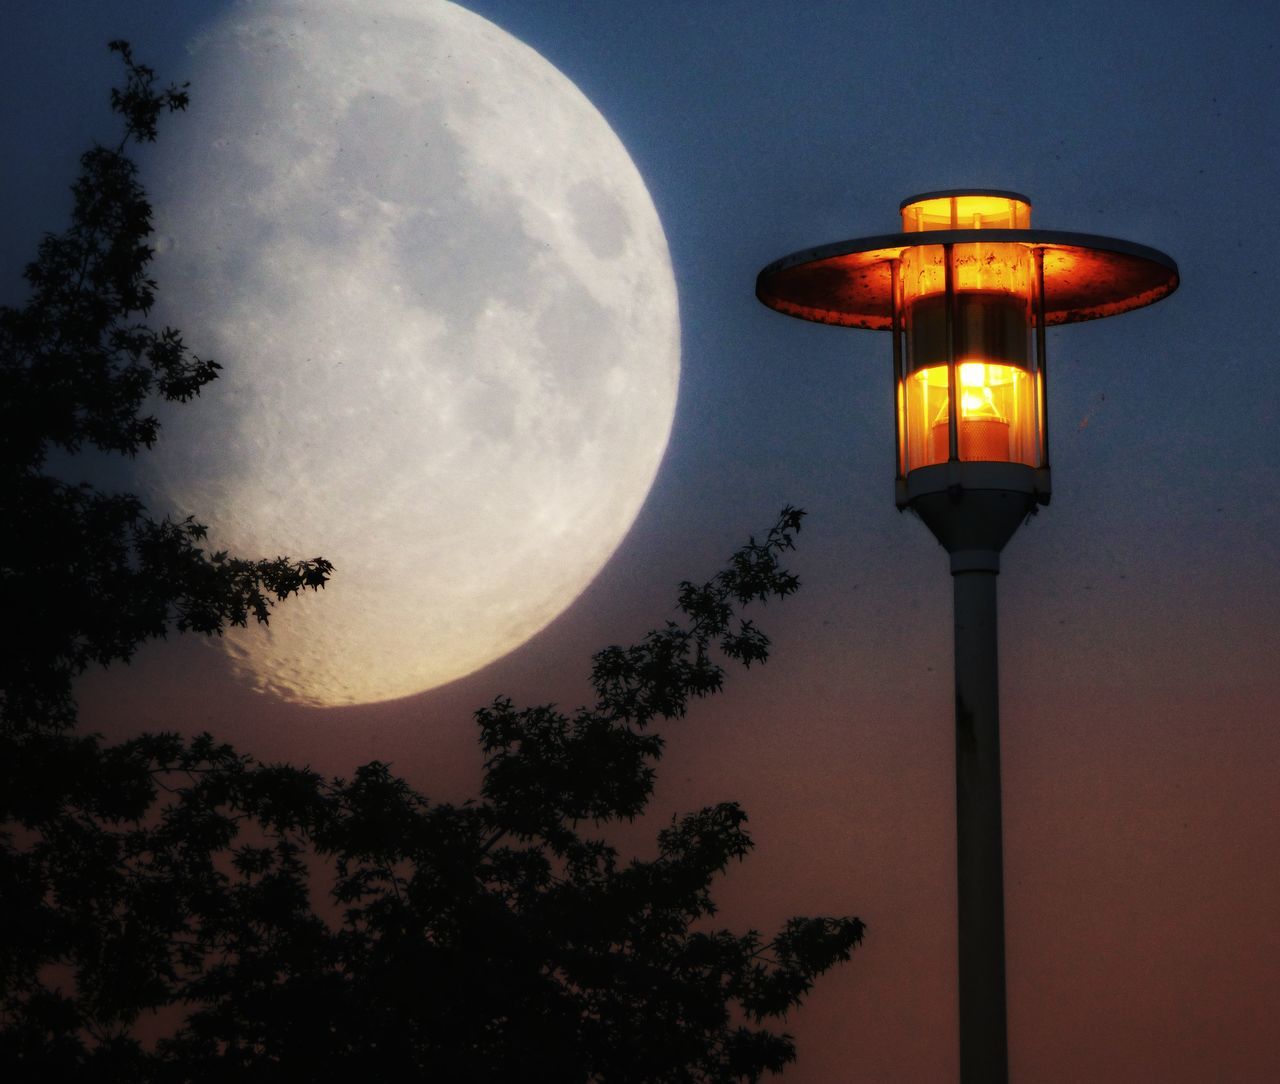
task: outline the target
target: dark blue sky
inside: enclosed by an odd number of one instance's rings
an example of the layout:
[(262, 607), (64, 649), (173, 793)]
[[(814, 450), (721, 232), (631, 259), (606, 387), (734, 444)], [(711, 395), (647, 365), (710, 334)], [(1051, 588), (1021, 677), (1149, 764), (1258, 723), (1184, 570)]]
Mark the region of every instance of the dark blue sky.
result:
[[(465, 797), (478, 776), (469, 712), (501, 691), (525, 702), (581, 699), (590, 651), (662, 621), (677, 580), (701, 576), (788, 501), (811, 512), (795, 562), (805, 585), (798, 597), (760, 616), (776, 655), (671, 731), (656, 816), (729, 797), (746, 805), (759, 849), (723, 886), (725, 922), (769, 928), (790, 913), (857, 912), (871, 925), (867, 945), (790, 1022), (802, 1054), (788, 1081), (937, 1081), (955, 1076), (950, 586), (945, 556), (922, 525), (893, 510), (888, 340), (782, 318), (754, 301), (754, 275), (768, 261), (809, 245), (895, 230), (898, 200), (917, 192), (970, 185), (1026, 192), (1036, 226), (1124, 237), (1169, 252), (1183, 272), (1180, 291), (1157, 307), (1049, 333), (1054, 502), (1010, 543), (1000, 581), (1011, 1051), (1014, 1078), (1041, 1081), (1251, 1081), (1280, 1077), (1280, 939), (1277, 933), (1280, 776), (1280, 476), (1276, 454), (1280, 385), (1274, 338), (1280, 183), (1280, 12), (1259, 3), (803, 4), (474, 0), (467, 5), (541, 52), (591, 98), (633, 155), (665, 224), (681, 301), (684, 370), (672, 444), (646, 507), (614, 559), (568, 613), (515, 654), (443, 690), (387, 705), (325, 712), (272, 704), (230, 685), (216, 654), (173, 642), (86, 686), (86, 717), (115, 733), (156, 725), (214, 729), (264, 757), (286, 757), (336, 772), (381, 756), (434, 797)], [(9, 300), (41, 229), (58, 226), (78, 151), (110, 130), (104, 94), (117, 72), (104, 42), (120, 35), (167, 78), (187, 78), (183, 43), (226, 4), (14, 0), (7, 6), (1, 290)]]

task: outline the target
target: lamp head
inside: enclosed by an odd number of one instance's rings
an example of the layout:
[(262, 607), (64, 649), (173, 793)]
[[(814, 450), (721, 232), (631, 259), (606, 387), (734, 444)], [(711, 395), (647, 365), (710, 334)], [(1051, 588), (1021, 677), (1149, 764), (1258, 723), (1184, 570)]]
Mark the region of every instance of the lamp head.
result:
[[(920, 513), (951, 550), (936, 521), (956, 519), (946, 508), (958, 505), (966, 491), (1004, 494), (995, 503), (1010, 510), (996, 530), (966, 526), (966, 548), (976, 539), (998, 552), (1023, 516), (1049, 500), (1049, 459), (1045, 327), (1109, 316), (1153, 303), (1174, 291), (1179, 282), (1176, 263), (1159, 251), (1118, 239), (1030, 228), (1031, 202), (1023, 195), (1001, 190), (965, 189), (920, 194), (900, 203), (902, 232), (806, 249), (772, 263), (759, 273), (755, 290), (760, 302), (785, 314), (813, 321), (892, 332), (897, 444), (897, 503)], [(975, 497), (970, 506), (991, 504)]]

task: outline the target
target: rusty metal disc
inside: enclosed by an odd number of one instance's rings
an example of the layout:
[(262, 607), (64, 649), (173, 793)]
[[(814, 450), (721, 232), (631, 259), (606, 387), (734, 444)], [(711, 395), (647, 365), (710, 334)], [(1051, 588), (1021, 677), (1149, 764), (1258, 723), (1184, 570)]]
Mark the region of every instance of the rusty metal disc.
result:
[(829, 324), (883, 330), (891, 328), (890, 265), (907, 249), (927, 246), (1010, 243), (1044, 251), (1046, 325), (1069, 323), (1111, 316), (1153, 303), (1172, 293), (1179, 284), (1178, 266), (1170, 257), (1154, 249), (1123, 240), (1087, 234), (1029, 229), (964, 229), (892, 234), (846, 241), (797, 252), (767, 266), (757, 275), (756, 296), (766, 305), (791, 316)]

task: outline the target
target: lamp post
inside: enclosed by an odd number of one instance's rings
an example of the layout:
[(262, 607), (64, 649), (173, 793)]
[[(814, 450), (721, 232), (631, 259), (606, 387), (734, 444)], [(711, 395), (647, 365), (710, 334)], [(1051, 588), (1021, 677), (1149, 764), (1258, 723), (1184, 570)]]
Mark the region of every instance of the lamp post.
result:
[(960, 1065), (963, 1084), (1000, 1084), (1008, 1079), (1007, 1054), (999, 755), (996, 587), (1000, 552), (1021, 522), (1050, 501), (1049, 422), (1045, 327), (1113, 315), (1159, 301), (1178, 286), (1177, 264), (1159, 251), (1109, 237), (1030, 229), (1030, 201), (1015, 192), (967, 189), (923, 194), (902, 201), (902, 232), (828, 245), (787, 256), (760, 271), (755, 292), (763, 304), (788, 315), (829, 324), (890, 331), (892, 344), (896, 453), (895, 501), (920, 516), (949, 554), (954, 588)]

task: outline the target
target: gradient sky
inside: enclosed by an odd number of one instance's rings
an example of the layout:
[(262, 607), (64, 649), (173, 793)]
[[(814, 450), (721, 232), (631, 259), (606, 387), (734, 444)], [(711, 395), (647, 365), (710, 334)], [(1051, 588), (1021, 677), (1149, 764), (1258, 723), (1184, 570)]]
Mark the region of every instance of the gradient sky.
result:
[[(565, 615), (517, 652), (435, 693), (370, 707), (322, 711), (273, 703), (233, 684), (220, 655), (183, 639), (149, 648), (130, 666), (84, 680), (84, 720), (115, 736), (158, 727), (213, 731), (265, 759), (285, 758), (336, 773), (380, 757), (434, 798), (474, 794), (481, 766), (469, 713), (501, 691), (521, 703), (582, 701), (591, 651), (636, 637), (667, 616), (677, 580), (702, 577), (787, 502), (810, 511), (793, 565), (805, 584), (797, 597), (758, 616), (776, 648), (766, 668), (731, 674), (726, 693), (672, 727), (647, 837), (674, 812), (729, 798), (746, 806), (758, 848), (719, 890), (725, 924), (770, 929), (791, 913), (856, 913), (870, 924), (866, 943), (789, 1021), (801, 1054), (787, 1081), (947, 1081), (956, 1073), (950, 576), (945, 555), (922, 525), (893, 509), (888, 338), (788, 320), (754, 301), (754, 275), (766, 262), (810, 245), (895, 230), (897, 202), (915, 192), (966, 186), (1012, 189), (1032, 198), (1034, 226), (1123, 237), (1170, 253), (1183, 279), (1172, 298), (1135, 314), (1049, 331), (1054, 502), (1006, 548), (1000, 584), (1010, 1050), (1012, 1078), (1031, 1082), (1280, 1080), (1280, 633), (1279, 371), (1271, 326), (1280, 305), (1272, 256), (1280, 247), (1280, 8), (1254, 3), (823, 3), (468, 0), (465, 5), (531, 45), (576, 83), (610, 122), (644, 175), (668, 235), (681, 302), (684, 370), (671, 447), (646, 506), (613, 560)], [(6, 7), (0, 297), (12, 301), (40, 231), (60, 225), (78, 152), (111, 130), (104, 96), (118, 69), (104, 42), (120, 35), (165, 78), (186, 79), (184, 44), (224, 3), (10, 1)]]

